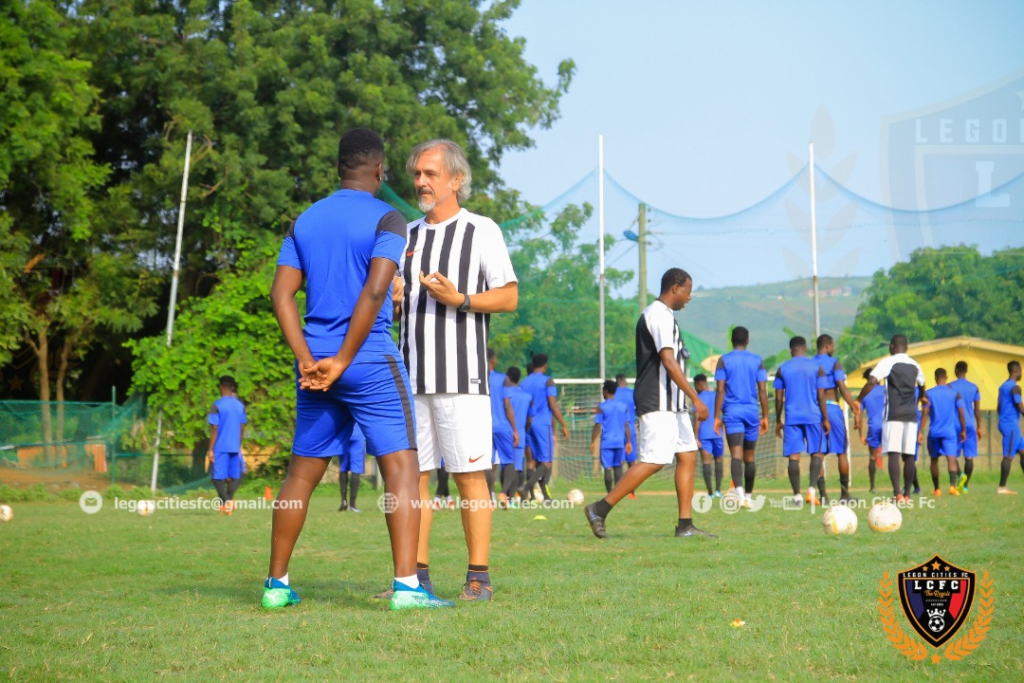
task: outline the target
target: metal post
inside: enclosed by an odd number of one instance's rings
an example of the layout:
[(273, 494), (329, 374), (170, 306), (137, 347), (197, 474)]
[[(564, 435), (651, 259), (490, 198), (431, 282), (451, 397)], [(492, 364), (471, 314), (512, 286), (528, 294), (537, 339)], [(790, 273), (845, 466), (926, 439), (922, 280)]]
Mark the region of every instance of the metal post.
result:
[(646, 240), (647, 224), (647, 209), (646, 204), (641, 203), (639, 207), (638, 232), (639, 262), (639, 306), (641, 314), (647, 305), (647, 256), (646, 252), (647, 244)]
[(605, 259), (604, 246), (605, 238), (604, 197), (604, 173), (603, 136), (599, 135), (599, 265), (599, 328), (599, 375), (603, 380), (606, 376), (606, 359), (605, 355), (606, 347), (605, 322)]
[(812, 264), (814, 313), (814, 326), (816, 339), (821, 333), (820, 318), (818, 268), (817, 253), (816, 222), (815, 185), (815, 169), (813, 143), (809, 143), (810, 201)]

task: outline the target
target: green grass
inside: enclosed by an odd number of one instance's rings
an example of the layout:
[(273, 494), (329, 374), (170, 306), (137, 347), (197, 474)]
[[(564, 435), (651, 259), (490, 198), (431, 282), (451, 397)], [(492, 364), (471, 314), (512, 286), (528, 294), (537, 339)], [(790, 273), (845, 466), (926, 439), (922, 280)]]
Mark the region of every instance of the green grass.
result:
[[(160, 511), (149, 519), (110, 508), (89, 517), (69, 502), (17, 503), (14, 521), (0, 526), (0, 680), (139, 681), (670, 680), (1022, 681), (1024, 497), (995, 496), (993, 475), (976, 476), (970, 495), (956, 499), (943, 495), (934, 508), (906, 511), (901, 533), (872, 534), (863, 511), (855, 537), (825, 537), (819, 515), (770, 508), (728, 516), (715, 508), (697, 524), (722, 535), (718, 541), (672, 538), (675, 510), (673, 496), (649, 495), (626, 501), (609, 517), (609, 541), (593, 539), (579, 510), (545, 511), (545, 522), (524, 511), (496, 512), (493, 545), (494, 602), (442, 611), (392, 613), (369, 596), (388, 585), (391, 565), (384, 522), (371, 493), (362, 494), (363, 515), (337, 513), (333, 496), (317, 495), (290, 570), (293, 585), (303, 597), (302, 605), (269, 614), (259, 607), (269, 542), (270, 512), (241, 510), (231, 517), (196, 511)], [(887, 641), (877, 616), (878, 580), (930, 558), (933, 553), (995, 579), (995, 611), (989, 636), (973, 654), (959, 662), (908, 662)], [(439, 595), (453, 598), (460, 589), (466, 559), (458, 515), (445, 512), (436, 516), (431, 570)], [(729, 627), (735, 617), (747, 622), (742, 630)]]

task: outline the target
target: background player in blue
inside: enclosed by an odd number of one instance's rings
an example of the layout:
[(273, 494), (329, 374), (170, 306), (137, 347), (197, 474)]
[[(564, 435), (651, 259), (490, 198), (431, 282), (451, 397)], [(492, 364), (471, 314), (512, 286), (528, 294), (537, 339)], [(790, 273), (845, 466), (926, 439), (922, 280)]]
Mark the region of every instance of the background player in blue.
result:
[[(519, 435), (514, 423), (514, 417), (511, 405), (506, 394), (510, 384), (506, 375), (496, 370), (497, 362), (497, 356), (493, 349), (488, 348), (489, 380), (492, 423), (493, 446), (498, 458), (498, 465), (501, 467), (514, 465), (515, 449), (519, 441)], [(494, 475), (492, 470), (489, 476), (489, 490), (493, 492), (494, 484)]]
[[(636, 416), (634, 390), (628, 386), (627, 379), (624, 373), (620, 373), (616, 375), (617, 388), (615, 395), (615, 399), (621, 401), (627, 406), (628, 416), (628, 428), (631, 440), (634, 445), (630, 452), (626, 453), (625, 460), (628, 469), (637, 459)], [(631, 494), (631, 498), (635, 498), (635, 494)]]
[[(724, 443), (722, 437), (715, 433), (714, 424), (717, 413), (715, 409), (716, 392), (709, 389), (706, 375), (699, 374), (694, 377), (694, 389), (703, 403), (709, 407), (709, 415), (707, 420), (696, 420), (697, 443), (702, 459), (703, 474), (708, 493), (714, 497), (721, 497), (721, 483), (723, 476), (723, 465)], [(712, 459), (714, 463), (715, 484), (713, 489), (711, 480)]]
[(1012, 461), (1015, 455), (1021, 455), (1020, 465), (1024, 470), (1024, 439), (1021, 434), (1020, 419), (1024, 411), (1019, 383), (1021, 376), (1021, 364), (1015, 360), (1007, 364), (1009, 378), (999, 387), (997, 405), (998, 427), (1002, 436), (1003, 456), (1001, 463), (1000, 485), (997, 491), (1000, 494), (1017, 494), (1007, 487), (1008, 479), (1012, 466)]
[[(407, 374), (390, 331), (392, 320), (391, 287), (406, 244), (406, 221), (398, 212), (374, 197), (383, 182), (384, 146), (380, 136), (366, 128), (346, 132), (339, 142), (338, 169), (342, 189), (310, 207), (297, 219), (282, 245), (271, 293), (275, 314), (297, 364), (296, 429), (289, 469), (281, 489), (273, 515), (270, 567), (263, 598), (264, 608), (279, 608), (300, 602), (290, 585), (287, 566), (306, 517), (311, 493), (321, 480), (331, 457), (339, 453), (357, 423), (366, 437), (367, 449), (377, 457), (389, 503), (386, 517), (394, 563), (392, 609), (455, 606), (436, 598), (420, 584), (415, 570), (420, 518), (418, 482), (419, 474), (412, 395)], [(301, 324), (296, 296), (305, 281), (306, 300), (305, 326)]]
[[(833, 357), (835, 350), (835, 342), (829, 334), (819, 335), (816, 341), (817, 354), (813, 359), (824, 370), (825, 378), (824, 391), (829, 414), (830, 431), (824, 435), (825, 441), (821, 451), (826, 455), (833, 454), (837, 455), (841, 489), (841, 500), (846, 501), (853, 500), (849, 494), (850, 474), (850, 465), (848, 453), (848, 441), (845, 423), (845, 414), (838, 401), (840, 394), (854, 412), (855, 425), (859, 424), (860, 405), (851, 395), (846, 385), (846, 374), (840, 361)], [(823, 501), (827, 499), (825, 488), (825, 479), (823, 475), (818, 482), (819, 492)]]
[(521, 483), (519, 479), (524, 469), (526, 442), (526, 424), (532, 400), (531, 396), (519, 386), (521, 371), (518, 367), (510, 366), (506, 373), (509, 383), (505, 393), (512, 410), (515, 447), (513, 465), (502, 467), (502, 493), (500, 499), (506, 506)]
[[(758, 437), (768, 432), (768, 400), (766, 386), (767, 374), (761, 357), (748, 351), (749, 333), (745, 327), (738, 326), (733, 329), (731, 340), (734, 350), (720, 357), (715, 373), (716, 387), (716, 405), (715, 432), (720, 435), (724, 434), (731, 456), (731, 474), (736, 493), (743, 506), (749, 507), (756, 474), (755, 450)], [(760, 419), (758, 406), (760, 402)]]
[(341, 500), (339, 511), (351, 511), (357, 513), (361, 512), (356, 505), (358, 491), (362, 474), (365, 470), (365, 459), (366, 455), (365, 438), (358, 425), (354, 425), (351, 436), (345, 445), (342, 453), (338, 456), (339, 474), (339, 485)]
[(961, 395), (947, 383), (947, 371), (943, 368), (937, 368), (934, 375), (937, 384), (926, 392), (928, 400), (928, 411), (923, 415), (922, 434), (926, 425), (930, 425), (928, 431), (927, 442), (934, 488), (933, 495), (940, 496), (942, 492), (939, 483), (938, 461), (942, 457), (946, 457), (950, 482), (949, 491), (950, 495), (960, 495), (956, 485), (960, 473), (957, 458), (959, 443), (963, 441), (966, 435), (966, 422), (964, 404)]
[(525, 485), (522, 494), (524, 499), (533, 496), (533, 488), (539, 481), (544, 499), (550, 499), (545, 485), (554, 454), (554, 437), (552, 417), (560, 424), (564, 439), (568, 442), (570, 435), (557, 402), (557, 388), (553, 380), (546, 375), (548, 360), (547, 354), (534, 354), (532, 361), (535, 371), (522, 381), (522, 388), (530, 394), (533, 400), (528, 423), (529, 442), (536, 465)]
[(974, 463), (978, 453), (978, 440), (984, 436), (981, 421), (981, 396), (977, 385), (967, 379), (968, 365), (965, 361), (958, 361), (955, 366), (955, 374), (957, 379), (948, 384), (960, 394), (965, 404), (966, 434), (964, 441), (959, 444), (959, 455), (963, 455), (965, 459), (963, 471), (957, 484), (958, 490), (962, 492), (967, 492), (970, 479), (973, 473)]
[(629, 414), (626, 405), (616, 398), (617, 383), (613, 380), (606, 380), (602, 388), (604, 401), (597, 406), (594, 418), (594, 425), (591, 438), (591, 454), (599, 457), (603, 468), (606, 492), (610, 493), (614, 485), (617, 485), (622, 476), (622, 467), (627, 452), (632, 452), (633, 446), (628, 429)]
[(796, 503), (800, 504), (800, 469), (799, 462), (801, 453), (807, 453), (811, 456), (808, 498), (813, 500), (814, 488), (821, 471), (823, 456), (819, 449), (824, 442), (823, 436), (830, 428), (824, 390), (824, 373), (817, 363), (806, 357), (807, 345), (805, 337), (797, 336), (790, 339), (791, 358), (779, 367), (773, 384), (776, 400), (776, 434), (783, 438), (783, 456), (789, 458), (788, 473)]
[[(856, 426), (861, 434), (861, 443), (867, 446), (869, 450), (869, 468), (870, 492), (874, 494), (877, 469), (883, 467), (881, 446), (882, 442), (882, 429), (885, 401), (884, 391), (873, 391), (864, 398), (861, 404), (861, 419)], [(865, 380), (869, 380), (872, 368), (864, 370), (863, 376)], [(867, 415), (866, 425), (864, 417), (865, 411)], [(868, 431), (864, 435), (864, 429)]]
[(219, 378), (219, 389), (222, 397), (214, 402), (208, 416), (208, 423), (211, 427), (210, 443), (207, 456), (210, 465), (211, 479), (221, 501), (220, 512), (231, 515), (233, 508), (233, 498), (241, 481), (244, 464), (241, 446), (247, 421), (245, 409), (237, 394), (237, 383), (233, 377), (225, 375)]

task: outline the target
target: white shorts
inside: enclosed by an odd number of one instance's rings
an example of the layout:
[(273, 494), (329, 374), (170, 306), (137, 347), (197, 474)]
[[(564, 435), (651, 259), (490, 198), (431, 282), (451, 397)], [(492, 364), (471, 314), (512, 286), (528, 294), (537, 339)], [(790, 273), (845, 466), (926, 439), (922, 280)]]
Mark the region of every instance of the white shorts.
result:
[(697, 445), (689, 415), (689, 413), (660, 411), (645, 414), (639, 417), (640, 437), (639, 462), (661, 465), (668, 465), (674, 463), (676, 454), (697, 451)]
[(447, 394), (414, 395), (417, 430), (417, 440), (420, 471), (425, 472), (439, 468), (443, 458), (445, 469), (451, 473), (459, 473), (489, 470), (492, 466), (493, 451), (491, 406), (489, 395)]
[(883, 453), (898, 453), (912, 455), (917, 453), (918, 424), (915, 422), (883, 421), (881, 449)]

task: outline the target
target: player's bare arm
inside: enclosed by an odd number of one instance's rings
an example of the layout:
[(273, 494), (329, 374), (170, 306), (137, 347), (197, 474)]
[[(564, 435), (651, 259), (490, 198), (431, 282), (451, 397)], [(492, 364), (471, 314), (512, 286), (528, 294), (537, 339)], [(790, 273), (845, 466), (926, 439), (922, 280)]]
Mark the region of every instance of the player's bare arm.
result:
[(505, 414), (513, 431), (513, 446), (518, 449), (520, 442), (520, 437), (516, 425), (513, 407), (509, 398), (505, 398), (503, 399)]
[[(694, 408), (696, 418), (703, 421), (708, 419), (708, 409), (686, 378), (675, 355), (675, 349), (667, 347), (661, 349), (659, 353), (661, 361), (668, 375), (690, 401)], [(716, 425), (721, 426), (719, 421), (716, 417)], [(724, 381), (720, 384), (724, 387)]]
[(769, 422), (768, 417), (769, 413), (768, 402), (768, 398), (766, 386), (766, 382), (759, 380), (758, 387), (759, 399), (761, 411), (761, 418), (759, 428), (760, 435), (766, 435), (769, 429)]
[[(722, 414), (726, 385), (726, 381), (724, 378), (716, 383), (715, 411), (714, 428), (715, 433), (721, 436), (723, 435), (723, 429)], [(718, 362), (718, 368), (724, 368), (724, 364), (721, 357)]]
[(878, 384), (877, 378), (871, 377), (867, 381), (865, 385), (860, 392), (857, 401), (859, 405), (863, 400)]
[(300, 270), (287, 266), (277, 266), (270, 294), (276, 318), (288, 344), (298, 362), (300, 372), (304, 377), (311, 373), (315, 362), (303, 335), (299, 312), (295, 297), (302, 286), (303, 276)]
[(557, 402), (553, 396), (547, 396), (548, 403), (554, 417), (561, 427), (562, 428), (563, 436), (567, 442), (570, 438), (569, 431)]
[(831, 427), (828, 415), (826, 393), (824, 389), (819, 387), (817, 390), (818, 407), (822, 417), (822, 425), (823, 433), (827, 434), (831, 432)]
[(785, 399), (785, 389), (775, 389), (776, 415), (776, 427), (775, 432), (778, 437), (781, 437), (783, 429), (783, 414)]
[(518, 305), (518, 282), (510, 282), (500, 287), (476, 294), (468, 295), (459, 292), (453, 283), (440, 272), (435, 272), (428, 275), (420, 273), (419, 278), (421, 286), (425, 288), (430, 296), (444, 305), (456, 308), (462, 306), (468, 297), (470, 305), (468, 311), (479, 313), (499, 313), (515, 311)]

